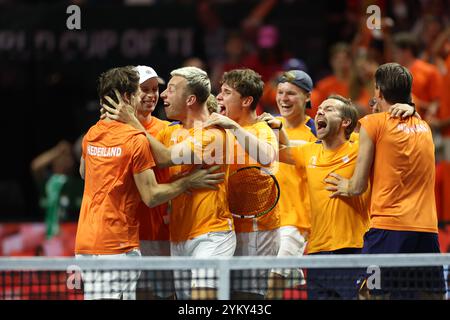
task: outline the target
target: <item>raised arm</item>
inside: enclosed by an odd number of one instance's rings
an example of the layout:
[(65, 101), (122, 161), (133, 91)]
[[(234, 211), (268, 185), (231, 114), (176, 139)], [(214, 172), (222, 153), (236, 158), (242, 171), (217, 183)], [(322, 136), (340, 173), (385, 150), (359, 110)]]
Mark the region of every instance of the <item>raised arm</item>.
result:
[[(144, 127), (140, 122), (134, 113), (134, 110), (132, 106), (120, 100), (118, 104), (108, 97), (104, 97), (115, 107), (113, 109), (106, 105), (101, 105), (106, 111), (104, 116), (114, 120), (129, 124), (136, 129), (141, 131), (145, 134), (148, 141), (149, 141), (153, 157), (157, 166), (161, 168), (177, 165), (185, 161), (188, 156), (191, 163), (201, 163), (194, 160), (195, 155), (192, 152), (188, 141), (184, 141), (171, 147), (172, 148), (167, 147), (146, 131)], [(191, 154), (186, 154), (187, 152)]]
[(293, 148), (307, 143), (307, 141), (301, 140), (290, 140), (282, 124), (281, 120), (276, 118), (272, 115), (268, 113), (262, 113), (258, 118), (259, 121), (265, 121), (275, 132), (279, 142), (279, 161), (288, 164), (295, 165), (295, 161), (292, 155)]
[(276, 161), (278, 151), (272, 145), (267, 142), (260, 139), (240, 126), (240, 125), (231, 119), (225, 116), (216, 113), (212, 113), (208, 121), (205, 122), (204, 127), (215, 126), (219, 126), (225, 129), (229, 129), (237, 139), (239, 143), (244, 149), (247, 154), (251, 154), (251, 150), (252, 152), (255, 148), (256, 145), (257, 156), (255, 160), (262, 165), (267, 165), (275, 161)]
[(149, 169), (137, 174), (134, 174), (134, 179), (142, 200), (147, 206), (154, 207), (170, 200), (176, 197), (182, 193), (190, 189), (210, 189), (215, 190), (218, 188), (214, 185), (224, 182), (224, 173), (212, 173), (221, 167), (219, 166), (215, 166), (208, 169), (197, 169), (190, 174), (171, 183), (165, 184), (158, 184), (155, 176), (153, 170)]
[(62, 140), (57, 145), (50, 149), (42, 153), (32, 160), (30, 167), (34, 177), (38, 179), (41, 178), (43, 172), (45, 168), (49, 165), (56, 159), (62, 155), (66, 154), (71, 152), (71, 146), (69, 142)]
[(388, 112), (391, 116), (392, 117), (400, 117), (403, 119), (412, 116), (414, 116), (420, 119), (420, 116), (416, 111), (414, 106), (407, 104), (400, 103), (396, 103), (389, 108)]
[(102, 118), (108, 117), (107, 118), (129, 124), (136, 129), (141, 131), (145, 134), (150, 145), (155, 162), (158, 167), (167, 167), (177, 165), (186, 159), (186, 155), (191, 158), (190, 163), (201, 163), (193, 159), (196, 155), (192, 154), (188, 155), (179, 151), (188, 152), (192, 152), (189, 146), (189, 142), (182, 142), (170, 148), (168, 148), (147, 132), (136, 116), (134, 108), (129, 104), (123, 100), (117, 90), (114, 91), (119, 102), (117, 104), (114, 100), (107, 96), (103, 97), (115, 108), (112, 108), (105, 104), (101, 104), (105, 112), (102, 112)]
[(105, 104), (102, 104), (103, 109), (107, 112), (102, 112), (102, 118), (106, 117), (110, 119), (126, 123), (138, 130), (144, 132), (150, 144), (155, 162), (158, 167), (166, 167), (174, 165), (171, 160), (171, 154), (170, 149), (165, 146), (147, 132), (136, 116), (135, 109), (129, 104), (124, 101), (118, 91), (114, 89), (118, 103), (114, 101), (111, 97), (105, 96), (104, 98), (114, 107), (112, 108)]

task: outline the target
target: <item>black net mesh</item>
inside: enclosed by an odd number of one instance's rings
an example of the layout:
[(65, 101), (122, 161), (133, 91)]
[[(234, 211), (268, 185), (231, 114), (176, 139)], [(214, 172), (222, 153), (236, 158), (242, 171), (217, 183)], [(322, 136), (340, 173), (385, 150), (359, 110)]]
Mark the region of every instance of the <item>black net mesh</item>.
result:
[[(229, 289), (228, 294), (230, 299), (242, 300), (246, 299), (259, 300), (287, 299), (304, 300), (341, 299), (349, 300), (369, 299), (446, 299), (448, 291), (448, 267), (437, 266), (429, 267), (382, 267), (370, 266), (366, 268), (300, 268), (252, 269), (230, 270), (230, 276), (226, 282)], [(132, 300), (177, 299), (183, 300), (200, 299), (217, 299), (219, 290), (225, 283), (219, 279), (219, 270), (212, 268), (193, 268), (181, 270), (105, 270), (82, 270), (73, 266), (64, 271), (0, 271), (0, 300), (71, 300), (116, 299)]]

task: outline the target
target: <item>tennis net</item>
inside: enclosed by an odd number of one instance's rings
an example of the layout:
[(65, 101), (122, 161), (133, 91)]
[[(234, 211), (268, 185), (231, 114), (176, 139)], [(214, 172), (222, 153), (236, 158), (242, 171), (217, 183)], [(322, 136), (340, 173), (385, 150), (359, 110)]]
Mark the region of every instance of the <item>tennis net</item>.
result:
[(33, 300), (136, 299), (218, 299), (222, 300), (237, 299), (421, 299), (448, 299), (448, 267), (450, 263), (450, 254), (423, 254), (357, 255), (314, 255), (299, 257), (242, 257), (220, 258), (158, 257), (132, 257), (123, 259), (113, 258), (108, 259), (31, 257), (27, 258), (0, 258), (0, 299), (9, 300)]

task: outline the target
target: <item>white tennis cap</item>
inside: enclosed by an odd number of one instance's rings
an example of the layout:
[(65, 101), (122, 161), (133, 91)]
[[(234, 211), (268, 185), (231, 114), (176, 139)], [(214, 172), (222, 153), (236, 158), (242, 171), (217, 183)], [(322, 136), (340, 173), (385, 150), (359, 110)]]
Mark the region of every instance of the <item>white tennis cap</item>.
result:
[(165, 84), (165, 82), (162, 78), (158, 76), (154, 69), (148, 66), (138, 65), (140, 66), (136, 66), (135, 69), (139, 74), (140, 79), (139, 80), (139, 84), (141, 84), (151, 78), (157, 78), (159, 84)]

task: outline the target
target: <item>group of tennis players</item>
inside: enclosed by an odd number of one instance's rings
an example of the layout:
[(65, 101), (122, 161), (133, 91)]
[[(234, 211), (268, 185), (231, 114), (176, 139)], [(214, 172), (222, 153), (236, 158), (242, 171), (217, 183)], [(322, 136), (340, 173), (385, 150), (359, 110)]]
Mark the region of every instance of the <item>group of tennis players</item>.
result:
[[(313, 120), (304, 111), (311, 106), (312, 79), (308, 74), (299, 70), (287, 70), (278, 79), (276, 98), (279, 116), (267, 113), (257, 114), (257, 106), (265, 88), (261, 76), (251, 69), (235, 69), (223, 74), (219, 93), (214, 97), (211, 93), (211, 84), (207, 73), (196, 67), (185, 67), (173, 70), (167, 85), (150, 66), (129, 66), (110, 69), (99, 77), (98, 88), (101, 110), (99, 121), (84, 135), (80, 171), (85, 187), (78, 225), (75, 253), (77, 258), (125, 258), (147, 256), (183, 256), (207, 258), (241, 256), (281, 256), (390, 253), (439, 253), (437, 218), (434, 196), (434, 146), (430, 128), (418, 115), (411, 100), (412, 76), (406, 68), (396, 63), (388, 63), (378, 67), (375, 76), (375, 94), (372, 113), (358, 120), (358, 111), (347, 97), (332, 94), (320, 104)], [(283, 299), (286, 287), (306, 288), (308, 299), (394, 299), (443, 298), (445, 291), (442, 268), (406, 269), (409, 281), (396, 279), (399, 269), (383, 269), (380, 287), (367, 289), (367, 275), (360, 270), (336, 269), (331, 267), (323, 269), (282, 269), (236, 270), (231, 273), (231, 299)], [(84, 299), (215, 299), (217, 295), (217, 274), (210, 268), (189, 270), (126, 272), (83, 270)], [(230, 191), (256, 190), (254, 184), (244, 177), (240, 184), (229, 184), (229, 177), (239, 170), (250, 166), (266, 168), (279, 186), (279, 200), (262, 214), (248, 217), (230, 212)], [(152, 115), (160, 97), (163, 102), (165, 114), (172, 122), (161, 120)], [(242, 203), (251, 207), (253, 198), (244, 195)], [(256, 194), (265, 195), (265, 186), (259, 183)], [(430, 281), (420, 282), (426, 271)]]

